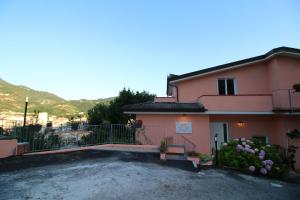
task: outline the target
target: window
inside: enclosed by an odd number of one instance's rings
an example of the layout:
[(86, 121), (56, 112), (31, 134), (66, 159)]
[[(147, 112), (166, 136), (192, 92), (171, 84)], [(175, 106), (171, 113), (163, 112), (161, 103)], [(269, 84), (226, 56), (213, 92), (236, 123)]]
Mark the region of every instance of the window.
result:
[(226, 91), (225, 80), (218, 80), (218, 83), (219, 95), (226, 95)]
[(253, 139), (255, 139), (261, 142), (263, 143), (261, 144), (268, 144), (268, 137), (266, 136), (253, 136)]
[(237, 93), (237, 87), (236, 80), (234, 79), (219, 79), (218, 82), (218, 89), (219, 95), (236, 95)]

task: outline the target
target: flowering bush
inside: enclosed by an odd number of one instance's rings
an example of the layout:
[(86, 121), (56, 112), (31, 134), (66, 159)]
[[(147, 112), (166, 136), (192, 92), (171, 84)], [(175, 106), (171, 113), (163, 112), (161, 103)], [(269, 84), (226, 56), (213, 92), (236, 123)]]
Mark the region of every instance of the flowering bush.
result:
[(223, 144), (220, 150), (219, 157), (219, 163), (222, 165), (249, 172), (277, 178), (285, 178), (289, 171), (288, 165), (284, 163), (284, 159), (281, 155), (277, 146), (273, 145), (264, 145), (257, 140), (248, 140), (244, 138), (239, 139), (235, 139)]

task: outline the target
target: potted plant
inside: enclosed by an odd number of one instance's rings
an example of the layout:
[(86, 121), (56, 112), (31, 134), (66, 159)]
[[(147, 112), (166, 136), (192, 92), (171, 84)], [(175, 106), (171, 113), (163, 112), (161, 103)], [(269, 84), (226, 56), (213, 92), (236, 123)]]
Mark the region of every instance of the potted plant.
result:
[(166, 139), (163, 139), (160, 143), (160, 158), (161, 160), (165, 160), (166, 158), (167, 143)]
[(209, 166), (209, 161), (211, 164), (211, 157), (208, 155), (204, 153), (200, 153), (199, 157), (200, 159), (200, 163), (205, 165), (208, 164)]

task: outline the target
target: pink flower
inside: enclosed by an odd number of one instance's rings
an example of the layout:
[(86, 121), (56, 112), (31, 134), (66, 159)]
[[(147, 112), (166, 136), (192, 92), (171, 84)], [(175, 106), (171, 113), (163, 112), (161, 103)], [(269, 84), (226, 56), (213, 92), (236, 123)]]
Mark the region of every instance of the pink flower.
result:
[(263, 150), (261, 150), (259, 154), (261, 155), (265, 155), (265, 151)]
[(264, 160), (264, 155), (259, 155), (259, 159), (262, 160)]
[(268, 171), (270, 171), (272, 167), (270, 167), (272, 166), (267, 164), (265, 167)]
[(255, 166), (249, 166), (249, 169), (248, 167), (249, 171), (254, 172), (255, 170)]
[(265, 160), (265, 164), (267, 164), (271, 166), (273, 165), (273, 161), (271, 160)]
[(240, 151), (244, 149), (245, 148), (241, 145), (239, 143), (236, 147), (237, 151)]
[(267, 174), (267, 170), (265, 168), (261, 168), (260, 171), (261, 174), (266, 175)]

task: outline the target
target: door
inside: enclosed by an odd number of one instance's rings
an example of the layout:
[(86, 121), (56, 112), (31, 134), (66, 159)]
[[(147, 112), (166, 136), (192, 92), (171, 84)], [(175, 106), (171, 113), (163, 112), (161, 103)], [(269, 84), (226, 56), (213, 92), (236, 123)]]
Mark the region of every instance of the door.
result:
[(228, 134), (228, 123), (224, 122), (212, 122), (210, 123), (211, 139), (211, 148), (214, 149), (215, 149), (215, 143), (214, 138), (216, 133), (218, 136), (218, 140), (217, 145), (218, 143), (218, 149), (220, 149), (221, 144), (225, 142), (228, 142), (229, 139)]

